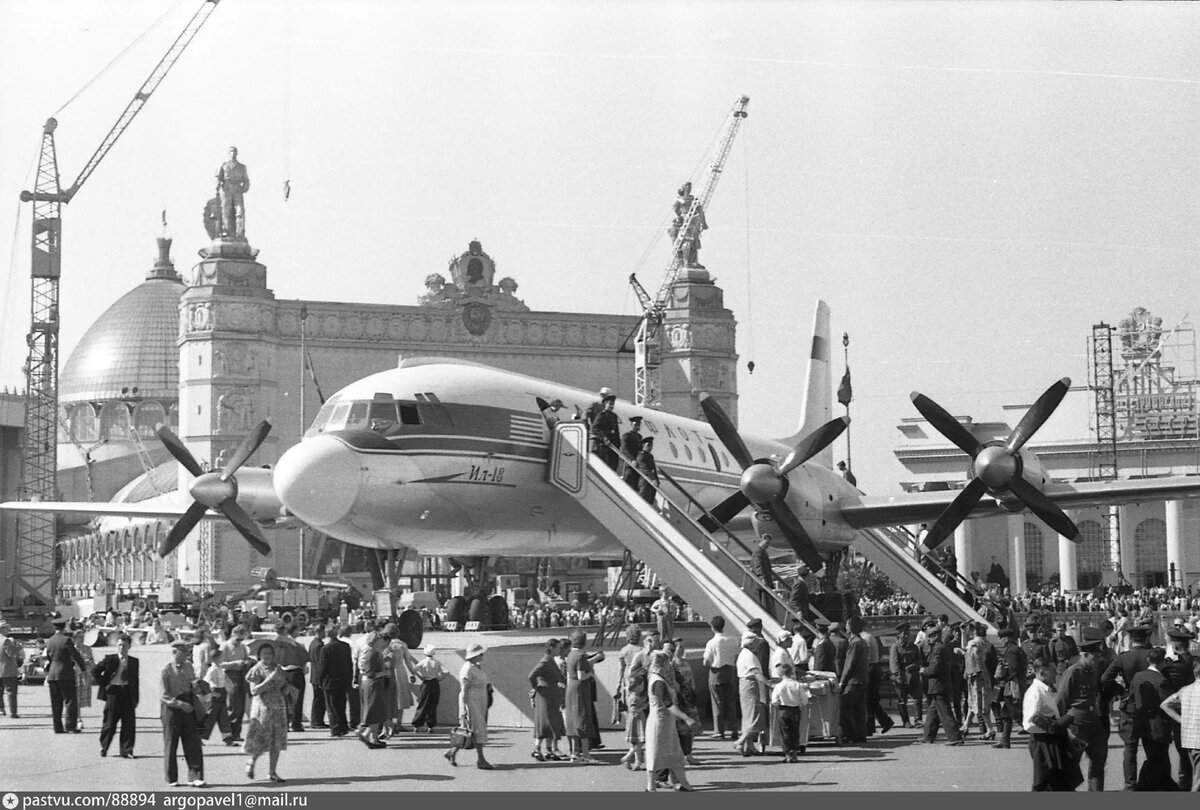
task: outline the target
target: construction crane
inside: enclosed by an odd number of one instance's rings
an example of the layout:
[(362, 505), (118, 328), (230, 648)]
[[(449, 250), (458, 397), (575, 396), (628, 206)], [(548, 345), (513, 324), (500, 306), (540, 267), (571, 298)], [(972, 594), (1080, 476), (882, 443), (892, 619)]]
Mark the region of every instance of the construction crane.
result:
[[(44, 125), (34, 191), (21, 191), (22, 202), (33, 202), (31, 280), (31, 329), (27, 337), (28, 353), (24, 370), (27, 380), (22, 471), (22, 497), (29, 500), (54, 500), (57, 496), (56, 470), (59, 344), (59, 286), (61, 270), (62, 206), (73, 199), (140, 111), (215, 8), (219, 0), (205, 0), (151, 72), (88, 161), (74, 182), (65, 189), (60, 185), (54, 135), (58, 122), (52, 117)], [(56, 586), (56, 518), (50, 514), (31, 514), (18, 517), (13, 600), (32, 605), (54, 605)]]
[(700, 193), (694, 196), (692, 203), (682, 222), (678, 222), (670, 260), (656, 294), (652, 298), (632, 273), (629, 279), (643, 309), (643, 315), (635, 340), (635, 404), (655, 408), (661, 406), (661, 345), (660, 336), (672, 286), (676, 281), (700, 229), (704, 214), (715, 191), (741, 122), (747, 117), (748, 96), (740, 96), (731, 112)]

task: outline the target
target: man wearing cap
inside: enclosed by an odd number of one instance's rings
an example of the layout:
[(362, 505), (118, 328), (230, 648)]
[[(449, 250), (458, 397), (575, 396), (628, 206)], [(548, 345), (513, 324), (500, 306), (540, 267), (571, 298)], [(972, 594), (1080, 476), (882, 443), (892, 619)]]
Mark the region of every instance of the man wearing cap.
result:
[(350, 688), (354, 675), (353, 655), (349, 644), (340, 638), (338, 625), (331, 622), (326, 633), (326, 641), (321, 650), (321, 678), (319, 686), (325, 695), (325, 705), (331, 737), (341, 737), (349, 733), (350, 727), (347, 717), (347, 702)]
[(176, 640), (172, 645), (173, 660), (165, 665), (161, 674), (161, 719), (163, 730), (165, 775), (167, 782), (173, 786), (180, 785), (176, 754), (181, 742), (188, 769), (188, 784), (197, 787), (206, 787), (204, 776), (203, 750), (199, 724), (193, 704), (193, 684), (196, 678), (190, 659), (192, 644), (184, 640)]
[(884, 664), (882, 660), (882, 644), (874, 635), (863, 629), (859, 634), (866, 646), (868, 671), (868, 677), (866, 699), (866, 709), (867, 717), (866, 724), (867, 736), (875, 734), (877, 724), (881, 734), (885, 734), (896, 724), (883, 708), (880, 701), (880, 692), (883, 678)]
[(230, 639), (222, 645), (220, 664), (226, 675), (227, 701), (227, 710), (229, 714), (230, 730), (225, 742), (237, 742), (243, 740), (241, 735), (243, 720), (247, 707), (247, 690), (245, 676), (251, 664), (249, 653), (244, 643), (250, 632), (244, 625), (239, 624), (233, 628)]
[(1104, 767), (1107, 759), (1109, 732), (1107, 719), (1100, 716), (1099, 674), (1096, 670), (1096, 654), (1103, 643), (1103, 631), (1085, 632), (1083, 645), (1078, 648), (1078, 660), (1067, 667), (1059, 677), (1057, 687), (1057, 704), (1061, 715), (1073, 717), (1072, 734), (1087, 746), (1070, 752), (1077, 766), (1085, 752), (1090, 760), (1087, 775), (1088, 791), (1104, 791)]
[(1048, 644), (1041, 633), (1041, 626), (1036, 619), (1028, 619), (1024, 624), (1025, 636), (1020, 646), (1024, 651), (1031, 666), (1033, 661), (1039, 658), (1050, 659)]
[[(1161, 712), (1171, 720), (1181, 732), (1181, 775), (1183, 770), (1182, 759), (1187, 759), (1190, 778), (1187, 789), (1193, 792), (1200, 792), (1200, 779), (1194, 778), (1195, 771), (1200, 765), (1200, 683), (1196, 680), (1200, 675), (1200, 660), (1194, 660), (1192, 674), (1193, 681), (1165, 698), (1160, 705)], [(1179, 788), (1184, 789), (1182, 778)]]
[(930, 743), (934, 742), (939, 725), (944, 729), (948, 739), (946, 744), (952, 746), (960, 746), (964, 744), (958, 729), (950, 703), (951, 675), (951, 658), (952, 652), (942, 640), (942, 632), (936, 626), (927, 630), (930, 649), (927, 664), (921, 669), (927, 680), (926, 693), (929, 705), (923, 728), (923, 742)]
[(1049, 657), (1055, 664), (1060, 677), (1066, 670), (1078, 660), (1079, 648), (1075, 639), (1067, 633), (1067, 623), (1059, 620), (1055, 625), (1055, 635), (1049, 643), (1048, 648)]
[(1101, 677), (1101, 691), (1106, 698), (1120, 698), (1118, 733), (1123, 742), (1123, 765), (1124, 787), (1129, 790), (1135, 789), (1138, 774), (1137, 761), (1139, 739), (1134, 733), (1134, 702), (1130, 687), (1136, 674), (1147, 669), (1151, 650), (1147, 640), (1151, 629), (1150, 625), (1132, 625), (1127, 628), (1130, 638), (1131, 648), (1117, 655)]
[(842, 624), (838, 622), (832, 622), (829, 627), (829, 637), (835, 649), (835, 671), (840, 678), (843, 671), (849, 642), (842, 630)]
[(654, 504), (657, 496), (657, 487), (660, 483), (655, 458), (653, 454), (654, 437), (644, 437), (642, 441), (641, 450), (636, 459), (636, 467), (642, 474), (639, 478), (639, 494), (647, 503)]
[(55, 632), (47, 642), (44, 655), (48, 660), (46, 682), (49, 692), (54, 733), (78, 733), (78, 709), (75, 671), (77, 666), (80, 671), (86, 671), (86, 666), (70, 635), (65, 632), (69, 620), (60, 617), (52, 620)]
[(758, 657), (761, 669), (764, 675), (769, 672), (770, 658), (770, 647), (765, 638), (763, 632), (763, 623), (761, 619), (754, 618), (747, 622), (747, 630), (756, 637), (754, 644), (751, 647), (752, 652)]
[(869, 681), (869, 670), (867, 644), (861, 635), (864, 623), (860, 617), (853, 616), (847, 621), (848, 637), (845, 659), (838, 679), (839, 713), (843, 738), (852, 743), (865, 743), (867, 736), (867, 692)]
[[(1194, 668), (1195, 659), (1188, 651), (1193, 635), (1182, 626), (1178, 626), (1167, 632), (1169, 644), (1162, 670), (1168, 681), (1172, 692), (1176, 693), (1195, 682)], [(1185, 749), (1198, 746), (1188, 746), (1183, 743), (1181, 727), (1179, 721), (1173, 721), (1172, 740), (1179, 759), (1178, 783), (1181, 790), (1188, 791), (1193, 790), (1194, 769), (1192, 760)]]
[(909, 710), (911, 704), (918, 726), (923, 722), (923, 696), (920, 676), (921, 660), (920, 651), (912, 640), (910, 624), (902, 622), (896, 626), (897, 639), (889, 652), (889, 669), (897, 696), (897, 703), (902, 722), (904, 728), (912, 728)]
[(830, 624), (822, 620), (815, 623), (816, 635), (813, 647), (810, 668), (814, 671), (837, 673), (836, 657), (836, 649), (829, 635)]
[(593, 452), (614, 470), (618, 470), (618, 456), (617, 449), (621, 444), (620, 419), (614, 411), (616, 399), (615, 394), (606, 387), (601, 389), (601, 408), (591, 416), (589, 422), (592, 436)]
[(23, 646), (10, 637), (11, 628), (4, 620), (0, 618), (0, 693), (0, 711), (3, 707), (4, 701), (7, 700), (7, 713), (14, 719), (19, 718), (18, 709), (18, 688), (25, 659)]
[(277, 635), (273, 642), (279, 667), (283, 671), (286, 681), (297, 691), (289, 709), (292, 731), (301, 732), (305, 730), (302, 724), (305, 689), (305, 667), (309, 660), (307, 650), (294, 639), (290, 625), (281, 623), (276, 629)]
[(415, 730), (419, 732), (423, 730), (431, 734), (437, 723), (437, 711), (440, 700), (440, 681), (449, 674), (443, 665), (435, 658), (436, 648), (433, 644), (427, 644), (423, 649), (425, 657), (416, 664), (414, 672), (421, 682), (416, 711), (413, 723)]
[(1179, 789), (1171, 778), (1169, 750), (1172, 733), (1170, 719), (1160, 711), (1161, 704), (1173, 691), (1160, 669), (1165, 661), (1165, 650), (1155, 647), (1147, 654), (1147, 667), (1133, 676), (1129, 691), (1132, 697), (1133, 711), (1132, 736), (1135, 741), (1140, 741), (1145, 753), (1145, 761), (1135, 784), (1135, 789), (1155, 791)]
[(639, 487), (640, 479), (636, 472), (636, 460), (641, 451), (641, 445), (643, 437), (640, 430), (643, 419), (640, 415), (629, 417), (630, 429), (621, 436), (621, 449), (624, 456), (624, 471), (623, 480), (636, 491)]
[(992, 747), (1006, 749), (1011, 748), (1011, 737), (1015, 721), (1021, 721), (1021, 704), (1027, 688), (1027, 678), (1030, 665), (1025, 652), (1016, 642), (1017, 631), (1010, 626), (999, 631), (1001, 646), (997, 653), (997, 664), (995, 684), (998, 689), (996, 705), (997, 709), (997, 720), (1000, 726), (1001, 738)]

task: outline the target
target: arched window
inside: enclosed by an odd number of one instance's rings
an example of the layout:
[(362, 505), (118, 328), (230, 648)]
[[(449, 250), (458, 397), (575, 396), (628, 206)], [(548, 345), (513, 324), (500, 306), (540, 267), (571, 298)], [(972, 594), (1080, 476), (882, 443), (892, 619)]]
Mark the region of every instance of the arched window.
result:
[(136, 406), (134, 413), (134, 427), (138, 431), (138, 435), (144, 439), (150, 439), (155, 437), (158, 427), (167, 423), (166, 411), (158, 401), (147, 400), (140, 403)]
[(1027, 588), (1032, 591), (1039, 589), (1044, 577), (1044, 548), (1043, 533), (1041, 527), (1027, 520), (1024, 524), (1025, 562)]
[(71, 407), (69, 421), (71, 431), (78, 442), (86, 444), (96, 442), (99, 437), (98, 424), (95, 410), (91, 403), (79, 403)]
[(171, 430), (177, 432), (179, 428), (179, 407), (178, 402), (173, 402), (168, 409), (167, 423)]
[(1135, 545), (1135, 559), (1137, 571), (1141, 574), (1143, 585), (1158, 586), (1166, 585), (1168, 568), (1166, 534), (1166, 526), (1163, 520), (1156, 518), (1148, 518), (1136, 526), (1134, 541)]
[(111, 401), (102, 405), (100, 413), (100, 438), (118, 439), (128, 437), (132, 428), (129, 410), (125, 403), (117, 401)]
[(1111, 569), (1111, 550), (1108, 534), (1100, 523), (1090, 520), (1077, 523), (1080, 533), (1077, 554), (1077, 586), (1082, 589), (1090, 589), (1100, 583), (1104, 571)]

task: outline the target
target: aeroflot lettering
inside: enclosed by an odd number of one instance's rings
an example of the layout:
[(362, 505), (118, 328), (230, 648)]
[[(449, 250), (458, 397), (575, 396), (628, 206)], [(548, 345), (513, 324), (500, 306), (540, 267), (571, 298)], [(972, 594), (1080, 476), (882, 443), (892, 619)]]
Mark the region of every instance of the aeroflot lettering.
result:
[(1175, 393), (1173, 394), (1152, 394), (1130, 395), (1118, 398), (1119, 401), (1138, 412), (1164, 411), (1168, 412), (1177, 411), (1190, 411), (1195, 409), (1195, 395), (1188, 393)]

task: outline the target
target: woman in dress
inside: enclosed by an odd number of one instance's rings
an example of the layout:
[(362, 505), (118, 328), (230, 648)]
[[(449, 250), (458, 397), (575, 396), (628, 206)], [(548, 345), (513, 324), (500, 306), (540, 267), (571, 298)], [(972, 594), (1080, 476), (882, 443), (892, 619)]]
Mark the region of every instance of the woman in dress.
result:
[(401, 640), (399, 626), (390, 622), (385, 629), (385, 634), (388, 638), (388, 657), (390, 661), (391, 676), (390, 680), (391, 688), (389, 707), (391, 713), (389, 726), (392, 733), (403, 731), (403, 712), (414, 705), (414, 695), (412, 685), (418, 682), (414, 673), (417, 663), (405, 642)]
[(600, 764), (589, 756), (589, 741), (595, 730), (592, 722), (590, 680), (594, 678), (594, 672), (588, 656), (584, 650), (587, 634), (578, 629), (570, 636), (571, 648), (566, 660), (566, 694), (564, 704), (565, 729), (572, 761), (587, 764)]
[(558, 639), (552, 639), (547, 642), (544, 655), (529, 675), (534, 713), (534, 729), (535, 747), (532, 753), (533, 758), (539, 761), (560, 759), (553, 752), (554, 745), (565, 733), (562, 714), (562, 688), (565, 684), (565, 678), (554, 657), (559, 645)]
[(741, 735), (736, 744), (736, 748), (745, 758), (760, 753), (757, 747), (759, 734), (766, 729), (765, 702), (762, 694), (766, 689), (768, 682), (762, 671), (761, 663), (757, 654), (752, 649), (758, 637), (753, 632), (746, 632), (741, 639), (741, 648), (736, 663), (736, 667), (739, 681), (739, 692), (742, 715)]
[(249, 721), (242, 750), (248, 755), (246, 774), (249, 779), (255, 779), (255, 765), (260, 755), (265, 752), (269, 754), (269, 779), (273, 782), (284, 782), (277, 772), (278, 755), (287, 748), (288, 719), (285, 693), (292, 690), (282, 669), (277, 664), (275, 647), (270, 643), (265, 643), (258, 650), (258, 663), (247, 672), (245, 680), (252, 699)]
[[(93, 685), (92, 670), (95, 665), (93, 649), (85, 643), (85, 632), (82, 628), (74, 632), (74, 643), (85, 665), (82, 671), (76, 673), (77, 709), (90, 708), (92, 704), (91, 693)], [(82, 713), (80, 711), (77, 721), (77, 727), (79, 731), (83, 729)]]
[(677, 725), (681, 746), (688, 765), (700, 765), (699, 761), (693, 756), (694, 728), (700, 724), (700, 716), (696, 694), (694, 674), (685, 657), (685, 647), (682, 639), (675, 639), (673, 644), (672, 663), (676, 680), (677, 705), (687, 716), (691, 722), (678, 721)]
[(670, 670), (669, 657), (664, 651), (656, 651), (650, 654), (649, 663), (648, 696), (649, 712), (646, 724), (646, 740), (645, 751), (648, 792), (658, 790), (657, 771), (666, 770), (670, 779), (674, 781), (676, 791), (693, 791), (686, 777), (684, 754), (681, 747), (677, 730), (677, 721), (692, 722), (676, 705), (673, 690), (663, 675)]
[[(476, 767), (483, 770), (493, 770), (493, 766), (486, 760), (484, 751), (488, 736), (487, 721), (489, 679), (481, 665), (486, 648), (482, 644), (472, 643), (465, 652), (466, 661), (460, 672), (460, 686), (459, 705), (460, 725), (474, 733), (477, 758)], [(452, 766), (457, 765), (456, 756), (458, 749), (451, 747), (443, 754)]]
[(368, 748), (377, 749), (385, 748), (386, 744), (380, 738), (382, 727), (391, 718), (387, 697), (391, 671), (386, 665), (384, 653), (389, 641), (382, 633), (367, 633), (358, 661), (361, 683), (361, 725), (359, 733), (360, 738)]

